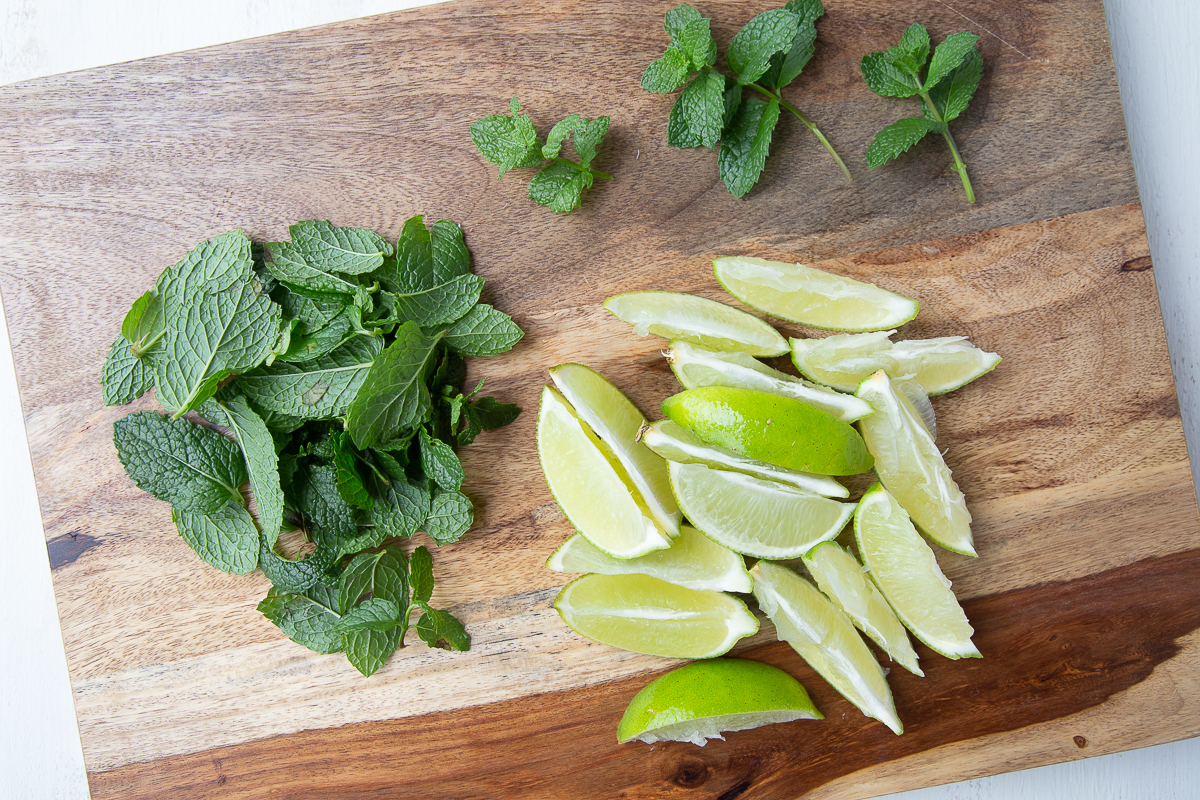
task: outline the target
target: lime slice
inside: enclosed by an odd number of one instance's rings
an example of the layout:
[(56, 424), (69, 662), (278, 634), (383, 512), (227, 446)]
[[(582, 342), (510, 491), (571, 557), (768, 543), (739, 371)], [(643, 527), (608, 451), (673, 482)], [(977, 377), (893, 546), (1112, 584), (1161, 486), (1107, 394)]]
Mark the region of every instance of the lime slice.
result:
[(865, 714), (881, 721), (897, 734), (904, 732), (883, 670), (846, 615), (809, 582), (784, 566), (767, 561), (759, 561), (751, 571), (754, 582), (754, 594), (760, 606), (776, 627), (778, 637), (789, 644), (832, 686)]
[(721, 733), (750, 729), (773, 723), (805, 719), (823, 719), (801, 684), (782, 670), (760, 662), (733, 658), (719, 658), (689, 664), (662, 675), (650, 683), (632, 699), (618, 726), (618, 741), (622, 743), (635, 739), (648, 743), (663, 741), (684, 741), (703, 746), (712, 738), (725, 740)]
[(916, 653), (903, 626), (876, 585), (865, 574), (862, 565), (850, 551), (833, 542), (825, 542), (816, 546), (803, 558), (803, 562), (824, 594), (850, 618), (854, 625), (886, 652), (891, 659), (918, 676), (923, 676)]
[(851, 395), (841, 393), (770, 368), (748, 354), (741, 352), (725, 352), (710, 350), (682, 341), (672, 341), (667, 358), (680, 383), (686, 389), (708, 386), (726, 386), (762, 391), (802, 401), (828, 412), (845, 422), (852, 422), (873, 412), (869, 404)]
[(719, 282), (733, 295), (746, 304), (778, 318), (816, 328), (844, 331), (870, 331), (894, 328), (914, 318), (918, 311), (918, 302), (876, 286), (803, 265), (770, 261), (751, 257), (725, 257), (714, 260), (714, 272)]
[(539, 456), (551, 493), (573, 525), (596, 547), (618, 558), (630, 558), (668, 547), (671, 539), (660, 530), (623, 469), (559, 393), (544, 386), (538, 420), (537, 439)]
[(971, 516), (962, 493), (954, 482), (938, 448), (915, 408), (905, 395), (896, 391), (886, 373), (878, 371), (860, 385), (857, 395), (875, 407), (874, 414), (857, 422), (868, 447), (875, 458), (875, 469), (881, 481), (908, 512), (914, 521), (931, 539), (949, 550), (972, 556), (976, 555), (972, 541)]
[(685, 588), (641, 574), (613, 575), (590, 574), (574, 580), (562, 589), (554, 603), (556, 610), (570, 628), (585, 637), (601, 643), (641, 653), (671, 658), (698, 659), (715, 657), (728, 651), (737, 640), (757, 632), (758, 621), (741, 600), (723, 593)]
[(799, 471), (831, 475), (849, 475), (864, 472), (872, 467), (872, 459), (860, 435), (850, 426), (827, 412), (793, 399), (747, 389), (712, 386), (688, 390), (668, 398), (662, 404), (662, 412), (673, 421), (696, 434), (707, 443), (729, 449), (740, 455)]
[(690, 522), (703, 533), (730, 550), (760, 558), (783, 559), (799, 557), (817, 544), (837, 536), (851, 518), (854, 506), (781, 484), (741, 473), (709, 468), (703, 465), (671, 462), (669, 467), (672, 486), (680, 505)]
[(622, 320), (634, 326), (635, 332), (643, 336), (651, 334), (670, 339), (680, 339), (718, 350), (743, 351), (758, 356), (776, 356), (789, 352), (787, 341), (771, 326), (754, 316), (719, 302), (687, 294), (649, 291), (617, 295), (605, 301), (602, 306)]
[(982, 656), (971, 640), (974, 632), (938, 564), (933, 551), (916, 532), (904, 507), (879, 484), (875, 484), (863, 497), (855, 513), (854, 526), (860, 552), (871, 576), (901, 620), (918, 639), (940, 654), (952, 659)]
[(681, 516), (671, 492), (665, 460), (636, 439), (645, 417), (616, 387), (592, 369), (578, 364), (563, 364), (549, 370), (550, 376), (562, 394), (578, 414), (611, 450), (623, 467), (661, 529), (671, 537), (678, 536)]
[(719, 469), (725, 469), (783, 483), (825, 496), (844, 498), (849, 497), (849, 491), (832, 477), (797, 471), (738, 455), (727, 449), (709, 445), (685, 428), (669, 420), (659, 420), (643, 428), (641, 432), (642, 442), (665, 459), (686, 464), (701, 464)]
[(752, 585), (742, 557), (718, 544), (690, 526), (683, 524), (680, 534), (668, 549), (655, 551), (641, 557), (629, 559), (614, 558), (597, 549), (579, 534), (573, 535), (550, 556), (546, 563), (547, 568), (558, 572), (616, 574), (646, 574), (689, 589), (750, 593)]
[(966, 337), (958, 336), (890, 342), (893, 330), (886, 332), (836, 335), (821, 339), (791, 339), (793, 361), (800, 372), (809, 379), (844, 392), (854, 392), (860, 382), (881, 368), (893, 377), (913, 375), (928, 395), (940, 395), (961, 387), (993, 369), (1002, 360), (999, 355), (972, 346)]

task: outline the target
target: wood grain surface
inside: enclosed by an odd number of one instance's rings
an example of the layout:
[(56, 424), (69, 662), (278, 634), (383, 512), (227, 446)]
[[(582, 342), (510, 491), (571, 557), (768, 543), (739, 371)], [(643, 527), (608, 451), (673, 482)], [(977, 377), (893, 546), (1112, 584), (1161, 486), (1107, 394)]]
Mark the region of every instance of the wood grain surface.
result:
[[(763, 181), (741, 202), (719, 185), (713, 153), (665, 147), (668, 99), (640, 91), (636, 77), (663, 48), (662, 3), (455, 3), (2, 88), (0, 116), (10, 134), (0, 145), (0, 287), (9, 323), (87, 764), (95, 797), (341, 796), (858, 797), (1175, 739), (1200, 733), (1195, 590), (1200, 527), (1099, 1), (901, 3), (829, 2), (815, 61), (787, 93), (831, 136), (856, 175), (850, 185), (804, 129), (781, 122)], [(1006, 358), (995, 373), (937, 402), (940, 442), (975, 515), (979, 560), (938, 553), (978, 630), (983, 662), (950, 662), (924, 652), (929, 678), (891, 678), (907, 733), (899, 739), (856, 714), (765, 629), (738, 651), (789, 668), (812, 692), (829, 719), (750, 732), (707, 746), (616, 747), (613, 729), (627, 699), (668, 662), (588, 643), (563, 627), (549, 605), (564, 577), (541, 566), (569, 529), (544, 487), (531, 434), (544, 368), (571, 359), (599, 368), (649, 413), (676, 387), (653, 339), (640, 339), (597, 305), (616, 291), (666, 288), (728, 300), (711, 276), (710, 259), (730, 252), (802, 260), (917, 296), (923, 309), (904, 337), (963, 334)], [(282, 236), (288, 222), (309, 217), (373, 228), (392, 238), (415, 212), (462, 223), (489, 300), (515, 316), (528, 335), (511, 355), (472, 364), (472, 377), (527, 411), (517, 423), (463, 451), (478, 523), (461, 543), (435, 551), (438, 602), (461, 613), (474, 639), (466, 655), (406, 647), (372, 679), (290, 643), (253, 610), (267, 587), (262, 576), (223, 576), (199, 562), (174, 532), (167, 509), (127, 481), (110, 445), (111, 423), (131, 409), (102, 409), (96, 375), (128, 304), (194, 242), (239, 225), (257, 240)], [(872, 132), (913, 109), (872, 95), (857, 76), (857, 58), (892, 41), (916, 18), (939, 36), (965, 28), (980, 34), (986, 69), (979, 96), (954, 129), (981, 202), (968, 207), (941, 145), (921, 145), (895, 165), (868, 174), (862, 160)], [(560, 218), (528, 202), (520, 173), (500, 179), (471, 149), (466, 127), (517, 94), (542, 130), (569, 111), (612, 116), (612, 132), (595, 164), (618, 178), (593, 190), (579, 213)], [(731, 1), (702, 5), (722, 43), (763, 5)]]

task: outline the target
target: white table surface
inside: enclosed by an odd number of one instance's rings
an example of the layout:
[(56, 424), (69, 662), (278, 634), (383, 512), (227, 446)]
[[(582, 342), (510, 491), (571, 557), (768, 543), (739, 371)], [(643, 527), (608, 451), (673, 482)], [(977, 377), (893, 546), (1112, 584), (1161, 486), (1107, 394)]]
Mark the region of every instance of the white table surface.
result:
[[(1105, 0), (1114, 54), (1184, 426), (1196, 476), (1200, 452), (1200, 149), (1200, 5), (1196, 0)], [(0, 308), (0, 505), (5, 517), (6, 574), (0, 581), (0, 638), (6, 645), (0, 652), (0, 799), (88, 798), (87, 785), (43, 535), (7, 333)], [(422, 0), (33, 0), (0, 0), (0, 84), (152, 56), (425, 4)], [(1200, 743), (1198, 739), (894, 795), (905, 800), (1166, 800), (1200, 798)]]

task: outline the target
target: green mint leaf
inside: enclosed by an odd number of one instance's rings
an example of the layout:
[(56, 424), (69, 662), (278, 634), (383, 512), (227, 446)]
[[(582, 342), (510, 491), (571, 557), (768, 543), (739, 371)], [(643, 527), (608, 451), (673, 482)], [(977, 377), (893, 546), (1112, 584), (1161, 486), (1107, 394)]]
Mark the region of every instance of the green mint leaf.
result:
[(775, 54), (789, 50), (799, 30), (800, 17), (784, 8), (767, 10), (755, 16), (733, 37), (726, 51), (726, 60), (731, 70), (736, 73), (738, 82), (744, 85), (756, 82), (769, 68), (771, 59)]
[(411, 590), (412, 596), (410, 601), (414, 604), (424, 604), (428, 602), (432, 594), (434, 581), (432, 558), (427, 548), (422, 546), (415, 549), (410, 557), (409, 565)]
[(471, 138), (478, 151), (490, 162), (498, 166), (500, 178), (509, 169), (538, 166), (542, 161), (540, 142), (533, 124), (527, 115), (516, 116), (519, 104), (514, 96), (510, 104), (511, 115), (496, 115), (485, 117), (470, 126)]
[(668, 145), (677, 148), (705, 147), (714, 148), (721, 136), (724, 110), (725, 77), (716, 71), (703, 70), (685, 88), (671, 110), (668, 122)]
[(282, 284), (294, 292), (325, 300), (335, 295), (353, 295), (360, 286), (354, 280), (344, 277), (325, 263), (310, 261), (308, 256), (291, 242), (272, 242), (265, 245), (271, 259), (265, 266), (269, 273)]
[(508, 315), (486, 304), (478, 304), (461, 320), (445, 332), (446, 344), (465, 357), (490, 356), (509, 351), (525, 334)]
[(465, 246), (462, 230), (454, 223), (444, 220), (435, 221), (431, 232), (426, 227), (421, 214), (406, 220), (397, 243), (395, 259), (386, 259), (384, 265), (376, 274), (385, 289), (397, 294), (406, 294), (424, 291), (450, 282), (456, 278), (470, 273), (470, 256)]
[[(426, 334), (416, 322), (408, 322), (397, 329), (395, 340), (376, 358), (355, 397), (347, 409), (346, 426), (356, 446), (362, 449), (386, 442), (396, 437), (402, 429), (411, 428), (424, 421), (431, 411), (431, 397), (424, 380), (435, 363), (436, 346), (447, 333), (441, 332)], [(456, 328), (472, 317), (474, 310), (454, 327)]]
[(320, 533), (321, 539), (344, 552), (353, 552), (346, 546), (359, 535), (356, 516), (353, 509), (342, 497), (338, 490), (336, 466), (314, 464), (309, 466), (300, 484), (296, 501), (300, 509)]
[(661, 57), (648, 65), (641, 78), (641, 85), (646, 91), (665, 94), (673, 92), (685, 83), (693, 70), (691, 61), (688, 55), (682, 48), (672, 45), (666, 49)]
[(796, 78), (811, 59), (815, 51), (816, 31), (815, 23), (826, 11), (819, 0), (793, 0), (784, 7), (798, 16), (800, 22), (797, 33), (787, 50), (776, 54), (771, 58), (769, 67), (760, 80), (766, 85), (780, 89), (789, 84)]
[(385, 302), (391, 305), (391, 317), (399, 322), (414, 321), (424, 327), (453, 323), (464, 316), (478, 301), (485, 279), (472, 274), (465, 274), (428, 288), (406, 293), (384, 293)]
[(460, 393), (450, 401), (449, 418), (449, 423), (451, 430), (457, 429), (462, 418), (463, 407), (466, 402), (465, 396)]
[(334, 454), (334, 463), (338, 493), (346, 503), (363, 510), (369, 510), (374, 506), (374, 502), (365, 485), (359, 471), (359, 454), (352, 444), (349, 436), (338, 431), (334, 436), (335, 447)]
[(466, 377), (466, 362), (456, 351), (443, 347), (439, 359), (438, 365), (429, 383), (431, 389), (445, 395), (457, 393)]
[(528, 196), (539, 205), (549, 208), (556, 213), (570, 213), (581, 205), (582, 191), (591, 186), (594, 180), (590, 171), (582, 171), (575, 167), (558, 162), (552, 162), (540, 170), (530, 182)]
[(470, 646), (470, 638), (461, 622), (448, 612), (434, 609), (425, 609), (416, 626), (419, 637), (431, 647), (437, 647), (439, 641), (444, 641), (448, 649), (456, 651), (468, 651)]
[(391, 546), (378, 553), (363, 553), (354, 557), (347, 565), (339, 580), (337, 588), (337, 608), (344, 611), (359, 603), (360, 599), (368, 595), (394, 603), (399, 610), (398, 615), (409, 606), (409, 571), (407, 559), (398, 547)]
[(581, 167), (588, 169), (596, 156), (600, 145), (609, 130), (610, 119), (606, 115), (589, 120), (584, 118), (583, 123), (574, 130), (574, 148), (580, 160)]
[(468, 530), (473, 522), (473, 507), (471, 501), (460, 491), (437, 492), (433, 497), (429, 515), (424, 524), (424, 532), (439, 545), (455, 542)]
[(877, 133), (868, 150), (867, 160), (871, 169), (876, 168), (906, 152), (932, 129), (937, 124), (923, 117), (915, 117), (902, 119), (886, 127)]
[[(928, 92), (943, 121), (947, 123), (956, 118), (965, 111), (979, 84), (983, 68), (983, 59), (977, 49), (968, 50), (959, 66)], [(927, 118), (931, 116), (928, 109), (922, 100), (923, 109)]]
[(152, 367), (132, 352), (130, 343), (123, 335), (113, 343), (102, 369), (101, 378), (103, 403), (107, 406), (126, 404), (139, 397), (154, 386), (154, 375)]
[(409, 538), (423, 526), (429, 514), (431, 502), (431, 494), (427, 488), (412, 485), (404, 479), (393, 476), (393, 480), (376, 496), (374, 506), (368, 514), (368, 523), (383, 533), (384, 537)]
[(432, 225), (431, 244), (431, 253), (433, 265), (431, 285), (443, 283), (459, 276), (469, 274), (471, 270), (471, 256), (465, 244), (463, 230), (455, 223), (448, 220), (438, 220)]
[(465, 476), (462, 465), (454, 451), (448, 444), (432, 437), (422, 428), (419, 435), (422, 468), (427, 476), (434, 480), (437, 485), (445, 490), (456, 491), (461, 488)]
[(743, 87), (732, 78), (727, 77), (725, 83), (725, 87), (723, 95), (723, 105), (722, 132), (729, 127), (740, 106), (743, 92)]
[(350, 663), (363, 675), (368, 677), (377, 671), (401, 644), (401, 629), (395, 628), (387, 631), (359, 630), (342, 632), (343, 649)]
[(747, 97), (742, 102), (722, 141), (718, 156), (718, 162), (721, 178), (730, 192), (736, 197), (741, 198), (756, 184), (764, 168), (774, 129), (779, 117), (779, 103), (775, 100), (764, 102), (755, 97)]
[(692, 19), (673, 38), (673, 47), (677, 46), (685, 53), (692, 67), (698, 70), (706, 67), (710, 67), (715, 63), (717, 54), (716, 44), (712, 36), (710, 26), (710, 18)]
[(335, 627), (340, 632), (360, 631), (364, 630), (379, 631), (389, 631), (401, 625), (400, 615), (401, 611), (394, 602), (381, 598), (372, 598), (363, 602), (347, 611), (337, 622)]
[(358, 329), (361, 328), (361, 309), (353, 305), (344, 306), (339, 304), (339, 313), (326, 325), (312, 332), (305, 332), (293, 335), (286, 352), (276, 358), (276, 361), (292, 363), (304, 363), (327, 355), (340, 347), (357, 334)]
[(113, 441), (126, 472), (139, 488), (183, 511), (200, 514), (216, 513), (229, 501), (242, 502), (238, 487), (248, 478), (240, 450), (234, 442), (216, 432), (184, 420), (171, 420), (153, 411), (141, 411), (115, 421)]
[(311, 220), (297, 223), (289, 227), (292, 245), (309, 265), (328, 271), (350, 274), (360, 274), (373, 271), (381, 265), (384, 257), (392, 254), (392, 248), (382, 237), (370, 230), (361, 228), (337, 227), (328, 221)]
[(279, 628), (293, 641), (318, 653), (325, 654), (339, 652), (342, 647), (341, 637), (336, 628), (339, 616), (332, 606), (330, 599), (331, 588), (318, 584), (306, 593), (290, 593), (273, 586), (258, 606), (258, 611)]
[(382, 352), (381, 337), (355, 336), (333, 352), (321, 358), (296, 364), (282, 361), (250, 371), (238, 378), (236, 385), (256, 407), (264, 411), (276, 411), (299, 419), (326, 419), (346, 413)]
[(177, 508), (172, 508), (172, 518), (181, 536), (204, 561), (223, 572), (239, 574), (249, 574), (258, 566), (259, 544), (259, 533), (249, 512), (237, 501), (230, 500), (212, 513), (204, 514), (182, 511)]
[(340, 558), (340, 551), (330, 544), (318, 541), (316, 549), (304, 558), (295, 560), (285, 558), (277, 553), (266, 541), (265, 537), (261, 537), (259, 544), (259, 566), (268, 579), (281, 591), (292, 593), (303, 592), (321, 586), (320, 582), (325, 574)]
[(241, 449), (248, 469), (250, 485), (255, 499), (261, 529), (270, 547), (275, 544), (282, 526), (284, 507), (284, 496), (281, 486), (278, 459), (273, 438), (264, 421), (250, 407), (244, 397), (237, 396), (226, 402), (213, 402), (222, 414), (220, 420), (210, 420), (227, 426)]
[(702, 19), (700, 12), (692, 6), (687, 4), (682, 4), (665, 13), (664, 28), (670, 36), (674, 43), (690, 23)]
[(165, 323), (162, 299), (158, 292), (152, 289), (137, 299), (124, 319), (121, 328), (122, 335), (132, 346), (132, 351), (135, 356), (140, 357), (153, 352), (165, 333)]
[(886, 52), (872, 52), (863, 57), (860, 68), (864, 78), (871, 90), (882, 96), (903, 98), (916, 95), (921, 89), (916, 77), (900, 70), (889, 61)]
[(967, 32), (958, 32), (949, 35), (935, 48), (923, 88), (926, 92), (936, 86), (960, 66), (969, 53), (976, 50), (977, 35)]
[(508, 425), (516, 419), (520, 412), (519, 407), (514, 404), (502, 403), (489, 396), (481, 399), (471, 404), (468, 412), (479, 419), (483, 430), (490, 431)]
[(820, 0), (790, 0), (785, 4), (785, 8), (798, 16), (800, 20), (801, 25), (812, 23), (813, 24), (825, 14), (826, 10)]
[(920, 72), (924, 67), (928, 58), (930, 47), (930, 38), (926, 29), (921, 23), (914, 23), (902, 35), (899, 45), (886, 49), (886, 55), (887, 61), (903, 72), (915, 79), (919, 79)]
[(546, 142), (540, 151), (545, 159), (552, 159), (559, 156), (562, 145), (578, 127), (587, 124), (585, 120), (577, 114), (572, 113), (566, 118), (555, 124), (547, 136)]

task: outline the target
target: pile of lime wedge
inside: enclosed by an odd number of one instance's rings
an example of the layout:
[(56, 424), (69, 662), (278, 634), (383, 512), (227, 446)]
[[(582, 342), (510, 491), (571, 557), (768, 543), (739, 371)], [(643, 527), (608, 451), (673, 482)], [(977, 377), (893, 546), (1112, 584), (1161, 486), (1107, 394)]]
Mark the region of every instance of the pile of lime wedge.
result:
[[(947, 658), (981, 657), (971, 638), (974, 633), (926, 538), (951, 552), (975, 557), (970, 513), (935, 441), (936, 425), (930, 396), (947, 393), (992, 370), (1001, 359), (957, 337), (892, 342), (897, 327), (917, 316), (918, 302), (877, 286), (797, 264), (731, 256), (714, 261), (716, 279), (741, 302), (787, 321), (842, 332), (825, 338), (786, 338), (758, 317), (711, 299), (669, 292), (638, 292), (611, 297), (603, 306), (640, 333), (670, 340), (665, 355), (684, 390), (662, 401), (663, 418), (651, 422), (617, 387), (584, 364), (562, 364), (549, 370), (553, 385), (543, 389), (537, 429), (539, 455), (550, 491), (577, 532), (548, 558), (548, 569), (583, 574), (561, 590), (554, 606), (569, 628), (595, 642), (667, 658), (717, 660), (690, 665), (659, 678), (634, 699), (619, 727), (619, 740), (704, 742), (723, 733), (779, 721), (822, 718), (798, 682), (773, 667), (736, 659), (716, 659), (759, 628), (758, 609), (812, 668), (854, 705), (898, 734), (903, 731), (883, 666), (862, 636), (874, 643), (887, 662), (924, 676), (910, 636)], [(838, 478), (872, 471), (879, 480), (855, 502)], [(789, 354), (803, 378), (774, 369), (758, 359)]]

